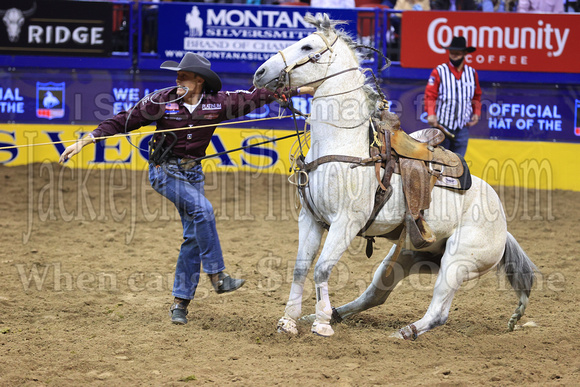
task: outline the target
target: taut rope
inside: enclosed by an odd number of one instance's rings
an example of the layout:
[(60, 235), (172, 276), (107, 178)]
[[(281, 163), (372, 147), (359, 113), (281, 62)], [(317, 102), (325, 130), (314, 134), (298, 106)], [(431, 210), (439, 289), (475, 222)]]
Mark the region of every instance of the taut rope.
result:
[[(245, 123), (263, 121), (278, 119), (283, 119), (292, 117), (292, 115), (285, 115), (287, 116), (270, 117), (240, 121), (226, 122), (227, 123), (201, 125), (190, 127), (185, 127), (141, 132), (121, 133), (117, 134), (114, 136), (107, 136), (95, 137), (94, 140), (101, 140), (113, 137), (127, 137), (168, 132), (203, 128), (215, 126), (224, 126)], [(0, 150), (12, 149), (29, 147), (71, 143), (77, 142), (79, 140), (63, 140), (61, 141), (48, 142), (42, 143), (38, 143), (0, 147)]]

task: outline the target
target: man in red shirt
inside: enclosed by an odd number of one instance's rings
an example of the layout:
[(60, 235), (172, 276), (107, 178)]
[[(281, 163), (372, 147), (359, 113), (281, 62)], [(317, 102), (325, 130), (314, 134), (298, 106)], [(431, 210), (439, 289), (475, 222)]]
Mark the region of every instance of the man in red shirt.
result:
[(437, 66), (432, 72), (425, 90), (425, 109), (428, 115), (428, 123), (433, 127), (442, 128), (447, 137), (442, 146), (464, 156), (466, 151), (469, 137), (468, 127), (475, 125), (481, 116), (481, 91), (477, 71), (465, 63), (465, 55), (474, 52), (475, 48), (466, 46), (466, 39), (462, 37), (453, 37), (451, 44), (444, 48), (449, 51), (449, 62)]
[[(166, 61), (160, 67), (177, 72), (176, 87), (144, 98), (134, 108), (103, 121), (95, 130), (64, 150), (60, 158), (61, 163), (78, 153), (84, 146), (106, 137), (140, 128), (155, 122), (158, 130), (190, 127), (190, 129), (155, 134), (150, 144), (149, 179), (153, 188), (174, 203), (180, 214), (183, 226), (183, 241), (177, 262), (173, 290), (174, 302), (170, 309), (172, 323), (182, 325), (187, 323), (187, 308), (194, 296), (199, 279), (201, 266), (208, 275), (216, 293), (232, 292), (244, 284), (245, 280), (232, 278), (224, 272), (225, 266), (215, 223), (213, 207), (204, 194), (204, 176), (201, 164), (196, 158), (203, 157), (218, 124), (223, 121), (243, 116), (260, 107), (275, 100), (274, 94), (264, 89), (239, 90), (232, 92), (223, 92), (220, 78), (211, 68), (210, 62), (204, 57), (188, 52), (180, 62)], [(201, 125), (207, 125), (202, 128), (195, 128)]]

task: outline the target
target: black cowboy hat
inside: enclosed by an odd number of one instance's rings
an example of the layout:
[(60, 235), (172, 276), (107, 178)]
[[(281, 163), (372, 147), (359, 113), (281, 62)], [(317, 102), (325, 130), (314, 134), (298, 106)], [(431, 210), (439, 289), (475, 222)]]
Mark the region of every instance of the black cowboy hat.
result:
[(450, 45), (445, 47), (446, 46), (441, 46), (445, 49), (450, 50), (464, 50), (468, 52), (469, 53), (476, 51), (476, 47), (467, 47), (465, 37), (461, 36), (457, 37), (453, 37)]
[(172, 61), (166, 61), (161, 64), (160, 68), (176, 71), (186, 71), (195, 73), (202, 77), (205, 80), (206, 92), (218, 92), (222, 87), (222, 83), (220, 78), (215, 72), (211, 70), (211, 63), (205, 57), (189, 52), (188, 51), (179, 63)]

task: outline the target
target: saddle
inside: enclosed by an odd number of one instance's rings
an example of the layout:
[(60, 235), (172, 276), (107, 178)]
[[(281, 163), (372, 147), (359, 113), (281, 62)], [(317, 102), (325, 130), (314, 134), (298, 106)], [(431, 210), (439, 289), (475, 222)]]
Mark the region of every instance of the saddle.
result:
[[(378, 179), (380, 184), (380, 189), (387, 191), (391, 188), (389, 184), (392, 173), (401, 174), (406, 205), (405, 226), (413, 246), (418, 249), (426, 248), (435, 242), (436, 238), (431, 229), (423, 217), (423, 213), (430, 205), (432, 188), (436, 185), (459, 190), (467, 190), (471, 185), (471, 178), (467, 165), (461, 156), (438, 145), (445, 139), (445, 135), (438, 129), (432, 128), (420, 130), (409, 135), (400, 128), (400, 122), (398, 116), (390, 111), (386, 107), (380, 109), (380, 121), (374, 123), (379, 141), (374, 142), (380, 145), (380, 149), (371, 150), (371, 158), (379, 153), (383, 162), (375, 164), (377, 179), (380, 175), (380, 167), (385, 169), (382, 179)], [(371, 217), (362, 231), (366, 231), (384, 204), (379, 203), (380, 207)], [(398, 237), (395, 235), (387, 235), (391, 240)], [(374, 201), (376, 209), (379, 191)]]
[[(322, 220), (315, 210), (305, 191), (308, 179), (303, 177), (321, 165), (330, 162), (338, 162), (349, 163), (351, 168), (366, 165), (374, 165), (376, 178), (379, 183), (375, 196), (374, 205), (368, 220), (358, 234), (367, 239), (366, 256), (370, 257), (373, 252), (374, 237), (366, 236), (366, 232), (371, 226), (379, 213), (391, 196), (393, 191), (390, 181), (393, 173), (401, 174), (406, 206), (405, 222), (391, 232), (378, 236), (393, 240), (400, 239), (405, 227), (412, 243), (418, 249), (425, 248), (436, 242), (436, 237), (423, 217), (423, 213), (430, 205), (432, 189), (435, 185), (458, 190), (468, 190), (471, 185), (471, 177), (467, 165), (462, 157), (438, 145), (444, 140), (445, 136), (439, 129), (431, 128), (418, 131), (408, 135), (401, 129), (398, 116), (388, 110), (386, 103), (379, 108), (380, 120), (372, 118), (369, 134), (371, 142), (369, 159), (343, 155), (326, 155), (307, 163), (301, 158), (296, 160), (298, 174), (297, 187), (306, 207), (316, 217), (319, 224), (327, 229), (330, 227)], [(381, 173), (384, 168), (384, 172), (381, 178)]]

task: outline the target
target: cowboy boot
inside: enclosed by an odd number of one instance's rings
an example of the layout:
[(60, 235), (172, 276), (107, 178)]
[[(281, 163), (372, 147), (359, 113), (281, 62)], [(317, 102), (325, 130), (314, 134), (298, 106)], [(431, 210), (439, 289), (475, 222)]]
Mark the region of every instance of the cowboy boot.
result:
[(210, 274), (208, 275), (211, 281), (213, 287), (216, 293), (220, 294), (234, 291), (238, 289), (245, 283), (245, 279), (236, 279), (223, 272), (220, 272), (215, 274)]
[(187, 316), (188, 312), (187, 308), (191, 300), (181, 299), (176, 297), (173, 303), (170, 308), (170, 314), (172, 323), (178, 325), (184, 325), (188, 323)]

